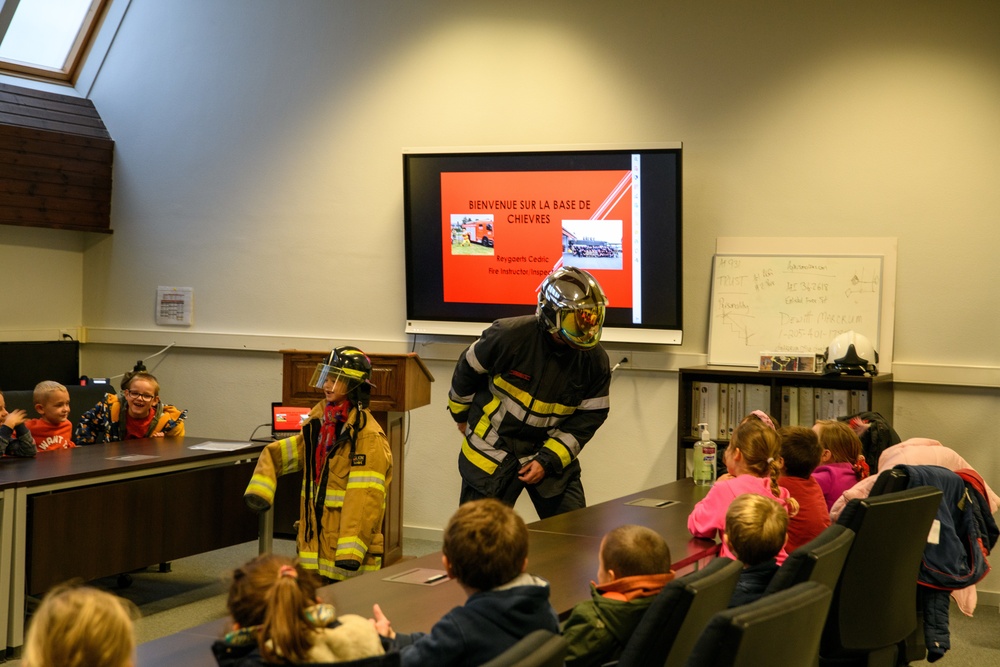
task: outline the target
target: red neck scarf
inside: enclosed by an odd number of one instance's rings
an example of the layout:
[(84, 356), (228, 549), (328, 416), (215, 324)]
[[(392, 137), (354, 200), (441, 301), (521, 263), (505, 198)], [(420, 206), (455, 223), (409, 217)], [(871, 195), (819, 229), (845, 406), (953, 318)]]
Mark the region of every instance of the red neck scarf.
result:
[(323, 419), (315, 452), (314, 480), (317, 486), (320, 482), (322, 474), (329, 452), (339, 436), (343, 425), (349, 416), (351, 408), (351, 402), (345, 399), (338, 405), (327, 403), (324, 410)]

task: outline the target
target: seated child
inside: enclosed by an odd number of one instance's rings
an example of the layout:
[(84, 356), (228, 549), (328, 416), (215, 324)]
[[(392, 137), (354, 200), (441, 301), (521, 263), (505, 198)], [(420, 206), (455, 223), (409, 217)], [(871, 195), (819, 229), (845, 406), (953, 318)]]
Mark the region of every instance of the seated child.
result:
[(468, 596), (466, 603), (451, 610), (435, 624), (429, 633), (396, 634), (378, 604), (374, 605), (374, 623), (380, 634), (390, 640), (389, 647), (400, 650), (403, 667), (426, 666), (479, 665), (492, 659), (538, 628), (559, 633), (557, 617), (549, 601), (549, 587), (546, 581), (526, 572), (528, 549), (528, 531), (523, 521), (512, 508), (495, 499), (489, 498), (463, 503), (449, 521), (444, 531), (442, 563), (449, 576), (456, 579)]
[(597, 583), (591, 582), (592, 599), (576, 605), (561, 629), (569, 647), (566, 663), (576, 666), (598, 666), (619, 658), (628, 640), (655, 597), (674, 576), (670, 569), (671, 559), (668, 546), (661, 536), (649, 528), (633, 525), (625, 525), (606, 533), (601, 543), (598, 556)]
[(741, 420), (741, 423), (753, 420), (758, 420), (773, 430), (778, 431), (778, 425), (776, 420), (762, 410), (753, 410)]
[(18, 409), (8, 412), (5, 405), (5, 400), (2, 392), (0, 392), (0, 454), (8, 456), (33, 457), (37, 452), (31, 433), (25, 425), (26, 414), (24, 410)]
[(234, 571), (226, 605), (234, 621), (233, 630), (212, 645), (217, 664), (224, 667), (272, 664), (303, 664), (344, 662), (384, 654), (380, 637), (369, 620), (357, 615), (336, 616), (333, 605), (317, 602), (316, 593), (321, 584), (319, 578), (287, 557), (269, 554), (257, 557)]
[[(776, 431), (759, 419), (745, 419), (736, 427), (723, 456), (728, 470), (714, 483), (705, 497), (696, 504), (688, 518), (688, 529), (694, 536), (713, 539), (725, 529), (726, 512), (731, 502), (741, 494), (752, 493), (775, 499), (787, 509), (789, 515), (794, 515), (798, 510), (798, 503), (790, 495), (788, 490), (778, 485), (780, 466), (780, 442)], [(736, 559), (724, 542), (719, 555)], [(779, 564), (785, 560), (786, 552), (782, 549), (777, 556)]]
[(30, 620), (23, 651), (23, 662), (26, 667), (128, 667), (134, 664), (134, 647), (133, 618), (137, 616), (137, 611), (132, 603), (96, 588), (59, 586), (53, 589), (46, 595)]
[(753, 602), (760, 598), (778, 569), (777, 556), (785, 543), (788, 515), (785, 509), (775, 500), (758, 494), (745, 494), (735, 499), (730, 505), (726, 515), (726, 529), (722, 539), (730, 551), (745, 565), (728, 606), (733, 607)]
[(781, 443), (782, 472), (778, 480), (779, 486), (788, 489), (789, 493), (798, 503), (799, 511), (789, 519), (787, 532), (788, 537), (784, 550), (789, 553), (813, 539), (829, 526), (831, 521), (824, 494), (817, 481), (811, 477), (813, 470), (819, 465), (823, 451), (816, 434), (813, 430), (800, 426), (787, 426), (779, 429), (778, 433)]
[(127, 389), (118, 394), (107, 394), (101, 402), (83, 414), (75, 430), (73, 440), (78, 445), (98, 444), (129, 439), (185, 435), (184, 421), (188, 413), (173, 406), (161, 403), (159, 396), (159, 383), (153, 375), (145, 372), (137, 372), (132, 376)]
[(70, 406), (70, 399), (68, 391), (64, 385), (53, 381), (44, 381), (37, 384), (33, 392), (33, 399), (36, 411), (41, 416), (38, 418), (26, 420), (25, 425), (31, 433), (39, 452), (45, 452), (73, 448), (72, 434), (73, 426), (69, 420)]
[(847, 423), (836, 420), (818, 420), (812, 428), (817, 434), (823, 451), (821, 463), (814, 471), (812, 475), (823, 491), (829, 511), (842, 493), (864, 478), (868, 477), (869, 469), (862, 453), (862, 444), (858, 436)]

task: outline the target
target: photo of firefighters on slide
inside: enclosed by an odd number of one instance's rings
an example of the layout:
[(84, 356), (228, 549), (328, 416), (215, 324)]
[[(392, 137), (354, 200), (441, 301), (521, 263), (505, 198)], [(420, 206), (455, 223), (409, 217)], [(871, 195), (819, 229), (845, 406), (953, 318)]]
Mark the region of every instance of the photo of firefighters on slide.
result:
[(563, 265), (587, 269), (622, 270), (622, 220), (564, 220), (562, 224)]

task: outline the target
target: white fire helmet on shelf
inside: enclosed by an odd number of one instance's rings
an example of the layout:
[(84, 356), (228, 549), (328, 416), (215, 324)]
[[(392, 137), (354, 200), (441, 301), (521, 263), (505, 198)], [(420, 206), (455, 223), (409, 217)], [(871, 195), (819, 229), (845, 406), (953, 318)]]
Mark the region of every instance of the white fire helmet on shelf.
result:
[(852, 330), (838, 335), (829, 345), (825, 354), (825, 361), (824, 372), (828, 374), (839, 373), (853, 375), (877, 375), (878, 354), (867, 337)]

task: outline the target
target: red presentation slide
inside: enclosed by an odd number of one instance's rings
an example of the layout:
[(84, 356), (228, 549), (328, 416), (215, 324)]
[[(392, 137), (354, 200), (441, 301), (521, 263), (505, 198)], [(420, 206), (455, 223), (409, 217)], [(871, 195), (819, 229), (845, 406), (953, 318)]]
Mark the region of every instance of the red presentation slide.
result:
[(631, 172), (627, 170), (604, 171), (524, 172), (450, 172), (441, 174), (444, 301), (462, 303), (533, 304), (537, 301), (536, 291), (543, 278), (557, 266), (576, 266), (592, 273), (606, 292), (611, 307), (631, 308), (632, 255)]

